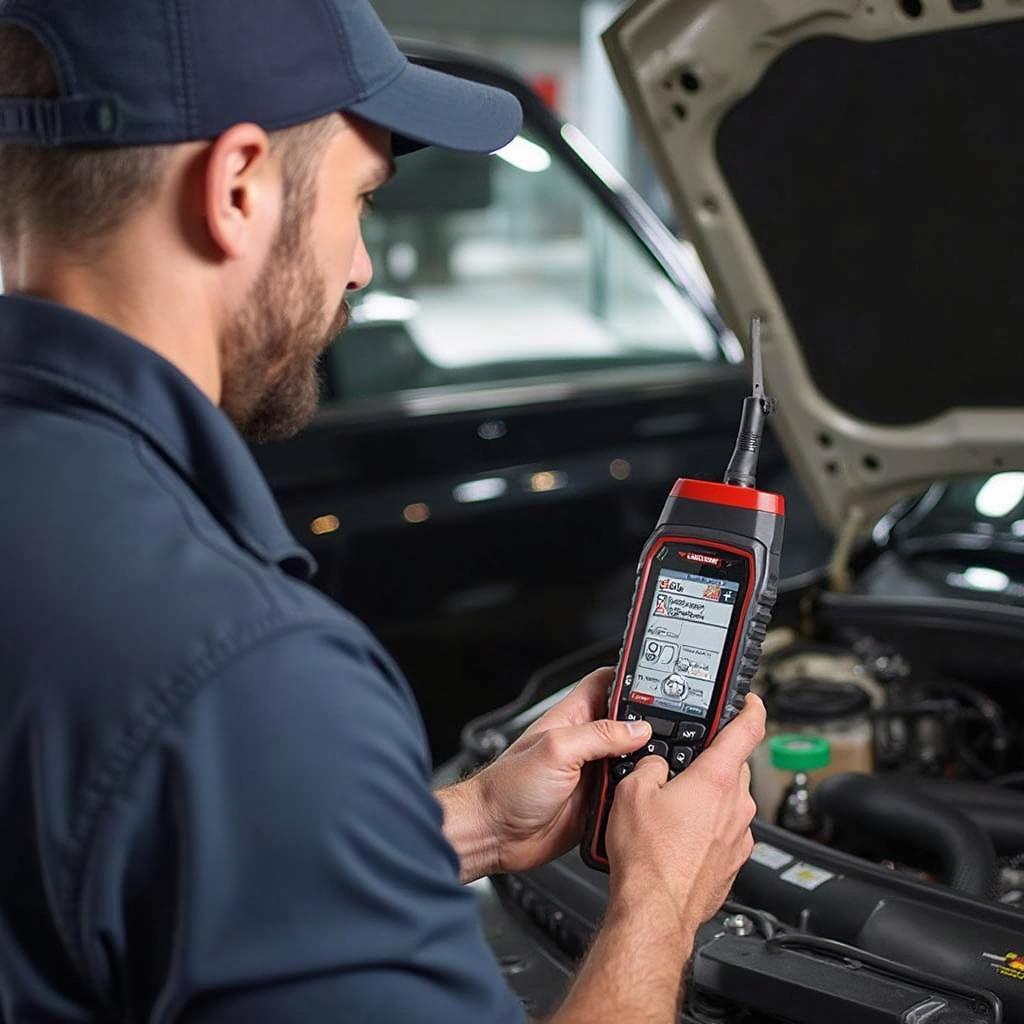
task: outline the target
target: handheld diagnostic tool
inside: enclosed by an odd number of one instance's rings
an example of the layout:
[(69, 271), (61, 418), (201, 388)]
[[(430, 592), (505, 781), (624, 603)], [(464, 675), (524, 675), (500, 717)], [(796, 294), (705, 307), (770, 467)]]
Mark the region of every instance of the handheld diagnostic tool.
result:
[(609, 701), (610, 719), (649, 721), (653, 731), (649, 742), (636, 752), (603, 762), (580, 852), (588, 866), (608, 871), (605, 831), (616, 785), (631, 772), (641, 757), (659, 756), (668, 760), (670, 777), (685, 769), (741, 708), (755, 672), (776, 596), (784, 520), (784, 498), (756, 489), (756, 469), (764, 418), (774, 410), (774, 402), (764, 394), (760, 346), (760, 320), (754, 317), (751, 326), (753, 394), (745, 400), (737, 442), (722, 484), (681, 478), (673, 488), (656, 527), (641, 553), (635, 591)]

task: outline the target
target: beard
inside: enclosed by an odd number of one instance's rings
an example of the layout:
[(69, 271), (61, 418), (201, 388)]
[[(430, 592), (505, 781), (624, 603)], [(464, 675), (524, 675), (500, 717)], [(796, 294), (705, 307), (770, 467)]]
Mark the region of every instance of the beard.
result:
[(265, 263), (242, 308), (220, 333), (220, 350), (222, 366), (221, 408), (246, 439), (257, 442), (286, 439), (306, 426), (318, 407), (321, 388), (320, 356), (349, 321), (349, 304), (343, 300), (330, 318), (325, 313), (327, 285), (317, 268), (311, 248), (303, 242), (310, 218), (286, 200), (280, 226)]

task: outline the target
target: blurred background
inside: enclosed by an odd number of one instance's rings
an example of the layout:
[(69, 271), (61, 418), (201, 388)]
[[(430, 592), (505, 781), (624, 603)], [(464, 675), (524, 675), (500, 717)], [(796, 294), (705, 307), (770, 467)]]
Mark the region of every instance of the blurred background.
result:
[(624, 5), (618, 0), (521, 0), (513, 4), (487, 4), (466, 0), (439, 0), (434, 4), (417, 0), (381, 0), (374, 5), (389, 29), (397, 36), (448, 45), (501, 63), (525, 79), (559, 117), (576, 125), (668, 224), (673, 216), (667, 197), (632, 129), (621, 95), (614, 81), (600, 37)]

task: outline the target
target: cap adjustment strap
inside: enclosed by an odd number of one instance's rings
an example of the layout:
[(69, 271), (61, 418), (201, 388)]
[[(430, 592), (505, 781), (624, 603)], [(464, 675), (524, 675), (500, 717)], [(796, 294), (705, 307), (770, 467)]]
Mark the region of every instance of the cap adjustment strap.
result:
[(14, 98), (0, 99), (0, 142), (56, 146), (84, 143), (108, 143), (116, 140), (120, 126), (120, 107), (115, 96), (93, 96), (50, 99)]

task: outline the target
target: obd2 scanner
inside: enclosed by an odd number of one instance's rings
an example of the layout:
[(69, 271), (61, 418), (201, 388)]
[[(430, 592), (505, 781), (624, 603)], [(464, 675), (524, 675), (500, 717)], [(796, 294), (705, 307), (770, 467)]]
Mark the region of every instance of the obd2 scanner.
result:
[(603, 762), (592, 799), (586, 832), (580, 848), (583, 859), (592, 869), (609, 870), (604, 834), (616, 786), (644, 756), (660, 756), (668, 761), (670, 778), (684, 770), (741, 708), (755, 672), (776, 597), (784, 522), (784, 499), (777, 494), (756, 490), (756, 469), (764, 418), (774, 410), (774, 402), (764, 394), (760, 344), (760, 321), (755, 316), (750, 327), (754, 393), (744, 401), (738, 440), (722, 483), (680, 479), (672, 489), (656, 528), (641, 553), (635, 591), (609, 700), (609, 718), (620, 720), (647, 720), (653, 729), (650, 741), (640, 750)]

